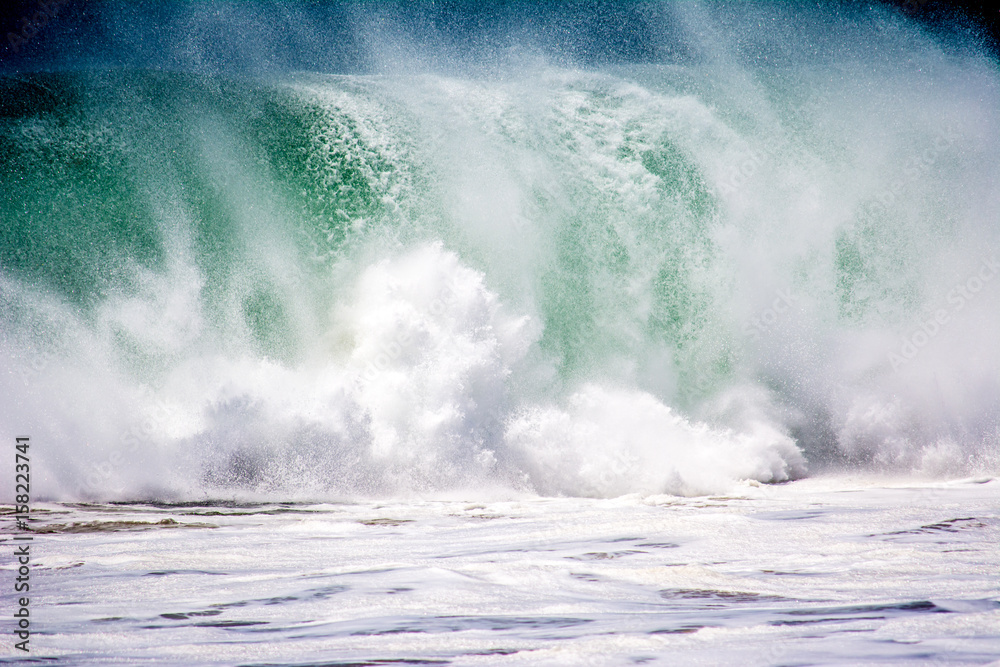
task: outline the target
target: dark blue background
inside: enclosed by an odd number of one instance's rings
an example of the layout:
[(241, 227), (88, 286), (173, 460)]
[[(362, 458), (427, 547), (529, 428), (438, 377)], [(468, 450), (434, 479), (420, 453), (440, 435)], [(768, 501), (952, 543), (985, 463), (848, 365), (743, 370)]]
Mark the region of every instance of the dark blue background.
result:
[[(403, 36), (427, 58), (424, 64), (441, 69), (509, 63), (511, 48), (521, 44), (558, 62), (577, 66), (612, 62), (677, 61), (689, 56), (682, 40), (673, 33), (672, 17), (662, 3), (600, 0), (552, 2), (450, 1), (256, 2), (66, 0), (56, 17), (15, 53), (8, 47), (7, 33), (20, 29), (22, 19), (35, 14), (39, 1), (3, 0), (0, 72), (87, 67), (142, 67), (256, 74), (294, 70), (357, 73), (378, 72), (387, 64), (373, 59), (369, 38)], [(996, 52), (999, 10), (982, 2), (942, 2), (938, 0), (884, 0), (882, 6), (917, 19), (930, 31), (975, 33)], [(840, 2), (834, 4), (842, 13), (869, 11), (874, 3)]]

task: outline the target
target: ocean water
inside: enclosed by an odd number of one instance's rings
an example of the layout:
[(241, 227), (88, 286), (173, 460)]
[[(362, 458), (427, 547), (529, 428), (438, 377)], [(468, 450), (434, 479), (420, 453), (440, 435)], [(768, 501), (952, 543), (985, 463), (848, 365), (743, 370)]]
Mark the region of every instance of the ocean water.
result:
[[(1000, 589), (996, 583), (1000, 450), (1000, 161), (1000, 65), (967, 24), (922, 25), (884, 6), (595, 2), (588, 5), (147, 4), (64, 11), (62, 31), (99, 38), (58, 41), (58, 20), (32, 45), (36, 66), (6, 66), (0, 79), (0, 430), (8, 442), (29, 434), (39, 588), (34, 649), (60, 663), (199, 664), (981, 664), (1000, 659)], [(13, 502), (14, 456), (3, 457), (0, 501)]]
[(43, 504), (36, 509), (34, 586), (43, 592), (33, 600), (36, 650), (50, 664), (307, 666), (312, 665), (984, 665), (1000, 658), (1000, 610), (996, 574), (1000, 565), (997, 479), (907, 483), (837, 476), (774, 486), (746, 484), (722, 496), (627, 495), (615, 499), (529, 498), (475, 502), (451, 500), (403, 500), (332, 503)]

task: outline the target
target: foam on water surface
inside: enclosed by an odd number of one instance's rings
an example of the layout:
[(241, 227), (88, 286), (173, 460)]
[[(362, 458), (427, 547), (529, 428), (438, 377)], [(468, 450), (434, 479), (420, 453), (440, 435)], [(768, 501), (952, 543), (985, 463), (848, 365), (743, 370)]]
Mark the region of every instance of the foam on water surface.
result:
[[(986, 663), (1000, 656), (996, 580), (1000, 291), (998, 60), (966, 24), (924, 26), (889, 8), (867, 4), (681, 3), (287, 3), (105, 3), (62, 17), (68, 36), (45, 56), (0, 64), (0, 433), (30, 436), (38, 592), (33, 646), (62, 664), (593, 664)], [(13, 457), (0, 457), (0, 476), (13, 480)], [(0, 501), (13, 501), (13, 485), (0, 485)], [(40, 54), (42, 34), (23, 53)]]
[[(1000, 657), (1000, 593), (996, 581), (999, 520), (995, 478), (936, 484), (873, 485), (871, 481), (839, 477), (800, 481), (773, 487), (747, 486), (735, 494), (693, 499), (665, 496), (605, 500), (536, 498), (485, 502), (439, 501), (338, 504), (110, 505), (46, 505), (36, 520), (38, 559), (35, 573), (39, 653), (57, 664), (243, 664), (247, 665), (364, 664), (673, 664), (984, 664)], [(104, 526), (104, 530), (67, 531), (73, 525)]]

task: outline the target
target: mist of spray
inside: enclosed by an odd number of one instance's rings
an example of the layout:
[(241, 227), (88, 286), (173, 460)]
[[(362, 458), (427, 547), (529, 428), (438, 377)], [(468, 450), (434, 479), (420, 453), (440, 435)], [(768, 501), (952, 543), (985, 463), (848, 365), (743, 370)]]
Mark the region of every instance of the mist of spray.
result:
[[(8, 76), (1, 81), (10, 102), (0, 124), (0, 302), (2, 430), (38, 440), (35, 487), (46, 497), (99, 499), (225, 497), (333, 498), (406, 494), (542, 494), (713, 493), (746, 479), (773, 483), (832, 468), (945, 476), (997, 472), (1000, 351), (994, 341), (1000, 321), (997, 64), (966, 40), (932, 38), (900, 18), (876, 10), (682, 4), (645, 6), (646, 41), (595, 56), (579, 22), (566, 50), (556, 48), (560, 15), (535, 33), (502, 15), (485, 22), (486, 48), (462, 52), (463, 39), (429, 18), (353, 34), (352, 46), (382, 75), (273, 72), (251, 79), (174, 54), (185, 71), (100, 70)], [(307, 13), (287, 19), (301, 30), (325, 24)], [(354, 11), (355, 25), (373, 25), (378, 9)]]

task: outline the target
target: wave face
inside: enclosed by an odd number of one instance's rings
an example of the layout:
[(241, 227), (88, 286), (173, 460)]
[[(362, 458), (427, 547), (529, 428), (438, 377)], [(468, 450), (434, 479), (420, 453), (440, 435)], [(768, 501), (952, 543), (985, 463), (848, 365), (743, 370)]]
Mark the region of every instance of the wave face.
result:
[(877, 11), (683, 5), (662, 10), (661, 47), (578, 65), (524, 48), (491, 67), (434, 67), (434, 57), (386, 74), (271, 73), (265, 78), (202, 71), (92, 70), (4, 76), (0, 128), (0, 393), (0, 431), (34, 438), (36, 492), (53, 499), (256, 497), (337, 498), (446, 493), (530, 493), (596, 496), (722, 492), (739, 480), (777, 482), (832, 468), (945, 476), (998, 471), (1000, 276), (1000, 112), (997, 63), (966, 40), (930, 36), (901, 18)]

